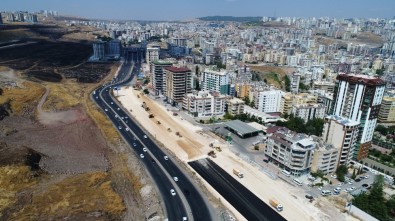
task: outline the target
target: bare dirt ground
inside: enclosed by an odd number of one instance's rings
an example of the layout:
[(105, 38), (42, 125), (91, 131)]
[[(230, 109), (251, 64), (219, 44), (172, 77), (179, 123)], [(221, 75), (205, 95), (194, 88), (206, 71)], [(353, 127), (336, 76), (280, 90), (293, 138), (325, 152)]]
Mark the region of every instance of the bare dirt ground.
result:
[(79, 220), (142, 220), (146, 217), (163, 219), (163, 212), (156, 192), (137, 158), (120, 139), (112, 125), (90, 100), (88, 94), (96, 85), (79, 84), (68, 80), (66, 84), (41, 82), (36, 83), (22, 79), (20, 73), (2, 67), (0, 71), (0, 86), (3, 90), (0, 100), (0, 106), (7, 102), (11, 102), (10, 116), (5, 117), (0, 123), (0, 197), (0, 220), (56, 220), (60, 219)]
[[(228, 149), (227, 144), (211, 133), (203, 133), (201, 128), (193, 125), (177, 116), (173, 116), (165, 107), (160, 105), (155, 101), (144, 95), (141, 92), (130, 87), (125, 87), (120, 90), (118, 99), (124, 106), (144, 127), (149, 133), (167, 149), (177, 156), (181, 161), (185, 162), (203, 157), (207, 157), (207, 152), (212, 149), (209, 147), (209, 143), (214, 141), (221, 146), (222, 151), (217, 153), (218, 157), (213, 160), (231, 175), (233, 168), (237, 167), (241, 169), (246, 177), (239, 180), (242, 183), (265, 202), (268, 203), (270, 199), (274, 197), (282, 203), (285, 209), (281, 214), (288, 220), (355, 220), (355, 219), (343, 213), (327, 200), (320, 198), (313, 203), (308, 202), (303, 191), (294, 186), (279, 180), (273, 180), (261, 172), (255, 167), (246, 162), (241, 159)], [(224, 205), (235, 215), (238, 220), (245, 220), (235, 209), (212, 188), (195, 173), (197, 179), (211, 192), (211, 202), (216, 205)], [(147, 112), (140, 106), (144, 100), (151, 110)], [(182, 138), (175, 135), (176, 131), (181, 132)], [(148, 118), (149, 113), (154, 114), (155, 118)], [(156, 123), (159, 119), (160, 124)], [(167, 131), (169, 127), (171, 131)]]

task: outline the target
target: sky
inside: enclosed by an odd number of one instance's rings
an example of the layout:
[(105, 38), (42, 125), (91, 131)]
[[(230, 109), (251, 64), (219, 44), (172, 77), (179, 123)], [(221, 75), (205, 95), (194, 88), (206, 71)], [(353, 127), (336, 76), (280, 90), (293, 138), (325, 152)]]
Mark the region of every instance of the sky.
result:
[(0, 0), (0, 11), (26, 11), (53, 10), (62, 15), (71, 15), (94, 19), (148, 20), (188, 20), (199, 17), (219, 15), (226, 16), (244, 16), (309, 17), (364, 18), (393, 18), (395, 15), (395, 0), (104, 0)]

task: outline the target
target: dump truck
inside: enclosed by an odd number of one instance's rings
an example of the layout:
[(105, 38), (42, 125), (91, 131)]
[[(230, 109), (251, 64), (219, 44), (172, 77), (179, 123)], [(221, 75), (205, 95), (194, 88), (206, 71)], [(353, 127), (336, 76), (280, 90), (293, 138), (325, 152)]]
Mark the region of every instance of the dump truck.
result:
[(216, 155), (214, 151), (209, 151), (208, 154), (208, 156), (210, 156), (214, 158), (216, 158)]
[(270, 199), (269, 204), (270, 202), (270, 205), (274, 207), (278, 212), (279, 210), (279, 212), (283, 210), (283, 206), (276, 200), (274, 199)]
[(243, 178), (244, 176), (242, 172), (241, 172), (237, 169), (233, 169), (233, 173), (240, 178)]

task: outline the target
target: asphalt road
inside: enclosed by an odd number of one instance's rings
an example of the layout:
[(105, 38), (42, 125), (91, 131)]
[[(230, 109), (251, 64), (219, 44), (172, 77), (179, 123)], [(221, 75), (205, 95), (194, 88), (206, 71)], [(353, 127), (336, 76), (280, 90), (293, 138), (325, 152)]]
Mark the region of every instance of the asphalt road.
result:
[[(92, 95), (95, 101), (113, 123), (125, 140), (138, 156), (155, 182), (160, 193), (166, 209), (167, 217), (169, 221), (178, 220), (183, 220), (183, 217), (188, 217), (188, 220), (212, 220), (212, 219), (205, 201), (202, 196), (193, 184), (169, 156), (168, 160), (164, 159), (165, 154), (151, 138), (150, 135), (145, 133), (141, 126), (137, 124), (133, 118), (127, 114), (111, 95), (111, 90), (116, 86), (126, 84), (132, 80), (133, 76), (137, 74), (140, 69), (140, 64), (132, 62), (130, 57), (126, 56), (125, 61), (118, 73), (117, 77), (111, 84), (98, 88)], [(176, 193), (175, 197), (170, 193), (170, 189), (174, 189)], [(178, 177), (178, 182), (174, 181), (173, 177)], [(147, 152), (143, 151), (143, 147), (147, 148)], [(144, 158), (139, 157), (143, 153)], [(133, 71), (129, 71), (133, 66)], [(129, 128), (128, 132), (125, 128)], [(143, 137), (147, 134), (147, 138)]]
[(196, 171), (237, 210), (248, 220), (255, 221), (255, 220), (264, 221), (280, 221), (287, 220), (280, 215), (270, 206), (266, 204), (250, 191), (241, 184), (225, 171), (208, 158), (204, 159), (198, 160), (197, 161), (189, 162), (190, 166)]

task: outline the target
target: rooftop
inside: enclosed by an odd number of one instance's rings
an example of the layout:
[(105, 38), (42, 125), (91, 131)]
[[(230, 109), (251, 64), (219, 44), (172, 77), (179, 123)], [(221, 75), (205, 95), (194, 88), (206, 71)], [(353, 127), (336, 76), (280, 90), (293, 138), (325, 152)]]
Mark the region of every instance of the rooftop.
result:
[(384, 79), (383, 81), (382, 79), (375, 77), (366, 75), (358, 74), (340, 74), (337, 76), (337, 80), (347, 81), (348, 82), (358, 84), (363, 84), (371, 86), (376, 86), (385, 85)]
[(170, 67), (164, 67), (164, 69), (174, 73), (181, 73), (190, 72), (191, 70), (185, 67), (176, 67), (172, 66)]
[(357, 121), (351, 120), (347, 118), (342, 117), (335, 115), (329, 115), (325, 117), (325, 119), (330, 120), (330, 119), (333, 120), (337, 121), (340, 124), (347, 126), (356, 126), (360, 124)]
[(235, 131), (243, 135), (246, 134), (254, 133), (255, 132), (259, 132), (259, 130), (239, 120), (233, 120), (224, 123), (225, 126), (230, 128)]

